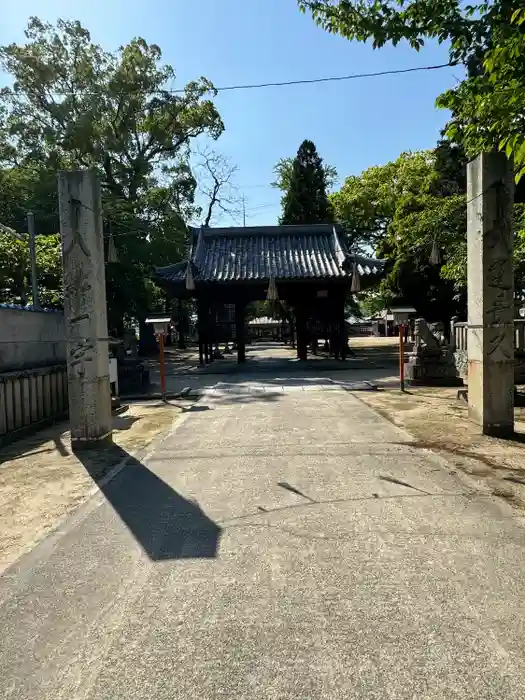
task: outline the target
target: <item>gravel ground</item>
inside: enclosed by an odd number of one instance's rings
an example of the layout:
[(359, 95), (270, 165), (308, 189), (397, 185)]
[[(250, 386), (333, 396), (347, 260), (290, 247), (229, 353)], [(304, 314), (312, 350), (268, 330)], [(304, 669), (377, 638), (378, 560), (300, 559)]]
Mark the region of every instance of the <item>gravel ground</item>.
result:
[(413, 435), (421, 448), (430, 449), (447, 457), (455, 467), (474, 477), (483, 480), (493, 492), (510, 499), (516, 505), (525, 506), (525, 408), (515, 408), (516, 440), (501, 440), (482, 435), (478, 427), (468, 419), (468, 407), (465, 401), (457, 399), (458, 388), (411, 387), (405, 394), (396, 389), (358, 395), (362, 401), (379, 412), (395, 424), (405, 429)]

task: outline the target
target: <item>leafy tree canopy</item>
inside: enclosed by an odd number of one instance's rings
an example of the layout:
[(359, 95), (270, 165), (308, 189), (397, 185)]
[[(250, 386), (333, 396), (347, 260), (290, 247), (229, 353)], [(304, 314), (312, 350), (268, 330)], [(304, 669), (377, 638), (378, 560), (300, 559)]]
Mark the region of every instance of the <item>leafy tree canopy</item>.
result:
[(331, 197), (336, 217), (343, 225), (355, 247), (374, 248), (379, 256), (387, 261), (387, 275), (377, 292), (362, 295), (361, 301), (366, 309), (376, 311), (378, 306), (385, 306), (397, 301), (412, 304), (421, 315), (431, 320), (444, 320), (458, 311), (457, 291), (453, 283), (441, 274), (441, 265), (433, 265), (430, 261), (434, 241), (442, 251), (453, 251), (456, 240), (463, 240), (466, 234), (465, 201), (465, 157), (458, 149), (447, 142), (441, 142), (435, 150), (401, 154), (397, 161), (367, 169), (361, 175), (348, 178), (340, 190)]
[(27, 162), (48, 161), (58, 167), (94, 167), (99, 170), (105, 188), (120, 199), (133, 202), (151, 186), (151, 177), (157, 179), (157, 168), (185, 163), (186, 149), (191, 139), (206, 132), (216, 139), (223, 130), (223, 123), (210, 97), (215, 94), (212, 84), (203, 78), (189, 83), (179, 95), (166, 89), (175, 79), (174, 68), (161, 64), (162, 53), (159, 47), (138, 37), (115, 53), (107, 52), (92, 42), (89, 32), (78, 22), (59, 20), (56, 27), (33, 16), (26, 31), (27, 43), (22, 45), (12, 44), (0, 48), (1, 66), (14, 78), (13, 86), (2, 89), (3, 116), (1, 126), (3, 160), (19, 165)]
[[(466, 205), (466, 157), (463, 150), (445, 139), (434, 150), (402, 154), (396, 161), (366, 170), (359, 176), (348, 177), (340, 191), (331, 196), (336, 217), (342, 224), (357, 247), (376, 250), (378, 256), (386, 260), (387, 273), (378, 290), (362, 294), (360, 300), (366, 312), (374, 313), (380, 308), (399, 301), (414, 306), (421, 315), (430, 320), (448, 320), (453, 314), (464, 314), (466, 309)], [(516, 235), (515, 264), (516, 288), (525, 289), (525, 205), (515, 204)], [(433, 251), (439, 252), (439, 260), (433, 260)]]
[[(29, 240), (27, 235), (16, 237), (9, 233), (0, 233), (0, 301), (25, 305), (32, 302), (31, 295), (30, 263), (29, 256)], [(63, 301), (60, 238), (58, 234), (41, 236), (36, 239), (36, 247), (37, 269), (39, 284), (39, 301), (42, 306), (50, 308), (60, 307)]]
[(487, 0), (465, 3), (460, 0), (297, 0), (302, 11), (309, 10), (318, 24), (327, 30), (353, 40), (364, 42), (371, 40), (375, 49), (390, 43), (395, 45), (404, 40), (417, 51), (423, 46), (427, 38), (449, 43), (449, 56), (451, 64), (460, 63), (465, 65), (468, 77), (462, 84), (438, 98), (438, 105), (450, 109), (453, 117), (448, 133), (452, 139), (460, 140), (469, 155), (476, 155), (483, 149), (500, 148), (515, 160), (518, 179), (525, 171), (525, 127), (524, 123), (525, 65), (525, 11), (522, 0)]
[(2, 185), (7, 187), (7, 201), (0, 203), (1, 221), (23, 232), (25, 225), (25, 210), (30, 207), (35, 213), (38, 233), (57, 232), (56, 170), (93, 167), (98, 173), (102, 183), (105, 233), (113, 237), (119, 261), (107, 266), (109, 317), (116, 322), (126, 314), (144, 314), (154, 305), (162, 302), (162, 296), (147, 279), (152, 266), (177, 261), (185, 251), (186, 221), (197, 213), (194, 198), (196, 184), (189, 162), (190, 145), (193, 139), (204, 134), (216, 139), (225, 128), (213, 102), (215, 91), (212, 84), (204, 78), (190, 82), (180, 91), (174, 92), (175, 70), (163, 62), (160, 48), (138, 37), (111, 54), (92, 42), (89, 32), (79, 22), (60, 20), (53, 25), (32, 17), (26, 31), (26, 43), (0, 47), (0, 65), (13, 79), (12, 86), (0, 90), (0, 162)]
[(438, 100), (438, 105), (450, 109), (454, 115), (446, 131), (450, 137), (462, 141), (469, 153), (473, 154), (494, 149), (504, 150), (514, 161), (517, 181), (525, 174), (525, 9), (515, 11), (511, 22), (498, 27), (494, 34), (493, 43), (484, 56), (483, 70), (464, 81), (455, 88), (444, 93)]
[(384, 238), (395, 213), (399, 198), (420, 191), (423, 181), (429, 187), (433, 172), (431, 166), (432, 157), (430, 153), (422, 152), (420, 153), (404, 153), (394, 162), (381, 166), (371, 167), (358, 176), (351, 176), (346, 179), (340, 190), (332, 194), (330, 198), (338, 221), (342, 224), (351, 245), (369, 248), (377, 246)]
[(304, 224), (325, 223), (333, 220), (332, 209), (327, 194), (326, 170), (313, 142), (305, 139), (299, 148), (289, 173), (288, 186), (282, 200), (283, 213), (281, 219), (281, 224)]
[[(273, 187), (277, 188), (284, 192), (288, 191), (293, 171), (294, 157), (288, 157), (286, 158), (281, 158), (274, 168), (275, 181), (271, 183)], [(324, 171), (326, 187), (328, 191), (337, 183), (338, 175), (335, 167), (327, 164), (322, 165)]]
[(450, 46), (450, 59), (452, 63), (462, 62), (474, 71), (478, 68), (486, 50), (492, 41), (493, 33), (501, 26), (510, 21), (515, 10), (521, 7), (520, 0), (473, 0), (468, 4), (458, 0), (297, 0), (302, 11), (309, 10), (318, 24), (328, 31), (339, 34), (349, 39), (365, 42), (372, 39), (374, 48), (379, 48), (390, 42), (395, 45), (405, 39), (414, 50), (420, 50), (429, 38), (443, 42), (448, 41)]

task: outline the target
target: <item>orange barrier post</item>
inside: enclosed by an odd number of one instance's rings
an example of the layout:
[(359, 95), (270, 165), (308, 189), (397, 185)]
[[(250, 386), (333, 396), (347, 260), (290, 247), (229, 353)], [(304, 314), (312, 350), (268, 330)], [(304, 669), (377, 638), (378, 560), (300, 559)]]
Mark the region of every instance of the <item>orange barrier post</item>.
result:
[(164, 341), (164, 334), (160, 332), (159, 336), (160, 366), (160, 379), (162, 400), (166, 402), (166, 369), (165, 364)]

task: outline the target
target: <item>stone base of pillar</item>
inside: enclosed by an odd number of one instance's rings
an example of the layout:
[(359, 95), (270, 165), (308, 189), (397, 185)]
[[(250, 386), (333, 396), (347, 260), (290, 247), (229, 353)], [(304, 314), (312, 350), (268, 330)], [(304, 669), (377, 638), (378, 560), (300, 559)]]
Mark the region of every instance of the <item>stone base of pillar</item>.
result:
[(512, 363), (501, 363), (496, 373), (494, 366), (484, 373), (483, 362), (476, 360), (469, 360), (468, 371), (468, 386), (469, 416), (470, 420), (481, 427), (483, 434), (495, 437), (511, 437), (514, 433), (514, 368)]
[(96, 438), (84, 439), (71, 439), (71, 448), (73, 452), (90, 450), (102, 447), (106, 447), (113, 444), (112, 432), (111, 431), (104, 435)]

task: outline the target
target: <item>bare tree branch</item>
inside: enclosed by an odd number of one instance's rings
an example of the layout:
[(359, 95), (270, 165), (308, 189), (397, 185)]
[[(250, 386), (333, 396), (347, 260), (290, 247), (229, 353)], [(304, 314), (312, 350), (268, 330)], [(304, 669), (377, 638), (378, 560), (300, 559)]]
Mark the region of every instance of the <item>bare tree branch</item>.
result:
[(235, 183), (235, 175), (238, 170), (237, 166), (231, 164), (226, 156), (206, 147), (195, 152), (198, 157), (195, 169), (195, 175), (197, 182), (197, 189), (206, 200), (204, 226), (208, 227), (212, 221), (214, 214), (219, 210), (235, 219), (242, 211), (242, 197)]

